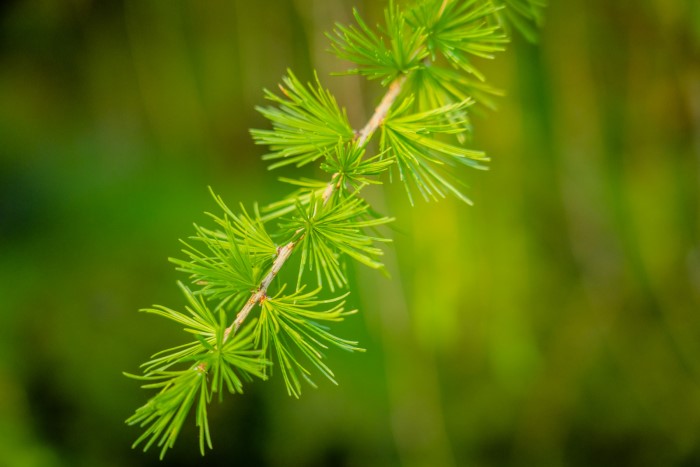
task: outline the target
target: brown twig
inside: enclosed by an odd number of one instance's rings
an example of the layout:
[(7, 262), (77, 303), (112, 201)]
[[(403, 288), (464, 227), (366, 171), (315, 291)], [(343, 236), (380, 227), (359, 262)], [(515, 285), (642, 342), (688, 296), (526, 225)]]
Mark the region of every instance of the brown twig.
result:
[[(366, 143), (376, 130), (380, 127), (401, 91), (407, 77), (404, 73), (391, 83), (388, 90), (376, 108), (373, 114), (367, 123), (356, 135), (356, 144), (361, 147)], [(340, 175), (336, 173), (324, 191), (322, 198), (325, 205), (330, 198), (335, 189), (339, 188), (341, 181), (337, 182), (334, 180)]]
[(255, 304), (260, 303), (267, 297), (266, 293), (268, 288), (287, 260), (290, 256), (295, 246), (295, 242), (291, 242), (280, 248), (271, 269), (262, 281), (260, 286), (251, 296), (243, 307), (238, 313), (233, 323), (224, 331), (223, 342), (226, 342), (231, 334), (235, 334), (245, 320)]

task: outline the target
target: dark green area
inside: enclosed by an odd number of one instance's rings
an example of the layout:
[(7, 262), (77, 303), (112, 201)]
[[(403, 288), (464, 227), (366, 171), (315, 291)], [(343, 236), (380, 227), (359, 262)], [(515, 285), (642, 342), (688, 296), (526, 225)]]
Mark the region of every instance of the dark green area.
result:
[(120, 372), (132, 371), (153, 352), (185, 341), (178, 326), (136, 311), (156, 303), (180, 309), (185, 302), (174, 282), (183, 278), (166, 259), (179, 253), (178, 239), (193, 234), (192, 222), (207, 223), (203, 211), (218, 209), (207, 190), (209, 184), (231, 205), (274, 202), (290, 190), (275, 177), (299, 174), (291, 167), (268, 173), (247, 129), (267, 125), (253, 107), (263, 104), (263, 87), (274, 90), (289, 66), (302, 81), (312, 79), (312, 66), (348, 112), (353, 127), (361, 127), (382, 91), (355, 77), (328, 77), (345, 66), (325, 51), (331, 46), (323, 35), (336, 22), (350, 23), (352, 5), (377, 22), (383, 1), (281, 0), (195, 2), (4, 1), (0, 6), (0, 466), (250, 465), (255, 466), (700, 466), (700, 8), (694, 0), (551, 0), (537, 47), (516, 36), (507, 53), (479, 66), (493, 84), (507, 91), (496, 112), (476, 117), (474, 147), (492, 156), (491, 171), (469, 174), (471, 208), (454, 199), (410, 207), (401, 185), (371, 193), (375, 208), (398, 219), (387, 263), (392, 280), (361, 266), (354, 267), (351, 301), (362, 311), (336, 328), (339, 335), (360, 340), (364, 355), (331, 350), (328, 360), (341, 386), (322, 381), (299, 400), (288, 397), (278, 373), (269, 383), (256, 382), (209, 411), (214, 449), (201, 461), (193, 420), (162, 464), (156, 450), (144, 454), (129, 447), (140, 431), (123, 423), (147, 396)]

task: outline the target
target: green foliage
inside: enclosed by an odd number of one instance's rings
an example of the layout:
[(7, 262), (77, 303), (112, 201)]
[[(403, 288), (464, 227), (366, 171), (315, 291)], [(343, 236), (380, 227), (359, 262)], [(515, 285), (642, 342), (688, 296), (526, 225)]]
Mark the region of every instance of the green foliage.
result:
[(321, 169), (332, 175), (332, 180), (336, 185), (336, 192), (342, 196), (346, 196), (353, 192), (358, 192), (367, 185), (381, 183), (377, 177), (390, 168), (392, 161), (383, 157), (379, 154), (372, 157), (365, 158), (365, 149), (354, 144), (346, 145), (339, 144), (336, 148), (327, 155), (325, 162), (321, 164)]
[(467, 100), (421, 113), (412, 113), (408, 111), (412, 106), (412, 99), (408, 99), (388, 116), (382, 128), (380, 147), (390, 155), (395, 161), (400, 180), (404, 182), (409, 198), (413, 204), (413, 198), (409, 182), (416, 186), (426, 200), (430, 198), (436, 200), (450, 192), (467, 203), (472, 203), (451, 180), (452, 176), (444, 169), (460, 164), (480, 169), (486, 168), (481, 163), (488, 160), (483, 152), (472, 150), (435, 138), (439, 135), (455, 135), (464, 132), (469, 122), (465, 119), (459, 120), (459, 116), (473, 101)]
[(287, 232), (300, 234), (299, 246), (301, 250), (301, 256), (297, 287), (301, 286), (303, 273), (306, 269), (315, 272), (319, 287), (323, 287), (324, 281), (332, 291), (347, 284), (347, 279), (344, 274), (341, 262), (341, 255), (346, 255), (373, 269), (380, 269), (384, 266), (376, 258), (383, 254), (382, 250), (374, 246), (374, 242), (388, 242), (388, 239), (368, 235), (365, 230), (393, 221), (389, 217), (371, 218), (369, 206), (362, 198), (352, 197), (337, 203), (323, 203), (321, 199), (314, 198), (305, 206), (299, 205), (295, 216), (280, 226)]
[(150, 375), (138, 378), (151, 383), (141, 386), (150, 389), (160, 389), (159, 393), (155, 396), (144, 406), (138, 409), (134, 415), (126, 421), (130, 424), (137, 424), (142, 428), (146, 427), (143, 433), (132, 446), (135, 447), (147, 440), (144, 446), (144, 450), (149, 449), (155, 442), (161, 449), (161, 460), (167, 450), (173, 446), (192, 406), (196, 400), (197, 425), (200, 429), (200, 450), (204, 452), (204, 442), (211, 448), (211, 443), (206, 415), (206, 406), (210, 398), (207, 386), (205, 371), (194, 367), (186, 370), (174, 371), (154, 371)]
[[(275, 168), (291, 165), (302, 166), (323, 159), (319, 168), (330, 176), (328, 180), (280, 178), (297, 188), (289, 196), (260, 210), (232, 212), (219, 196), (212, 194), (223, 214), (209, 214), (213, 227), (195, 226), (195, 234), (182, 244), (184, 257), (170, 260), (189, 277), (193, 290), (180, 284), (188, 304), (183, 312), (157, 305), (144, 311), (179, 323), (193, 340), (155, 355), (143, 365), (143, 387), (160, 391), (126, 421), (145, 429), (134, 445), (160, 446), (162, 455), (173, 445), (192, 406), (200, 433), (200, 450), (211, 445), (206, 413), (213, 394), (242, 393), (244, 382), (267, 378), (277, 367), (291, 396), (300, 397), (303, 380), (313, 385), (312, 370), (336, 382), (323, 354), (333, 346), (348, 351), (360, 351), (357, 342), (336, 337), (326, 325), (339, 322), (354, 311), (344, 311), (346, 292), (338, 296), (336, 291), (348, 286), (345, 263), (351, 259), (374, 269), (383, 270), (381, 244), (390, 241), (380, 231), (392, 218), (375, 213), (361, 195), (365, 186), (383, 183), (384, 173), (403, 182), (412, 204), (415, 189), (427, 200), (436, 200), (450, 194), (468, 203), (457, 169), (464, 166), (483, 170), (488, 159), (483, 152), (463, 146), (471, 132), (469, 111), (474, 103), (491, 108), (497, 92), (486, 83), (472, 60), (490, 58), (508, 41), (501, 26), (503, 7), (486, 0), (424, 0), (404, 11), (391, 2), (385, 12), (383, 26), (373, 30), (355, 10), (356, 26), (338, 26), (330, 37), (335, 54), (358, 65), (349, 72), (380, 80), (389, 89), (366, 125), (356, 133), (332, 94), (316, 80), (304, 86), (290, 70), (280, 86), (282, 97), (265, 90), (265, 97), (276, 106), (258, 109), (273, 127), (250, 131), (257, 144), (269, 146), (271, 152), (263, 156)], [(288, 286), (279, 274), (298, 251), (298, 268), (295, 287)], [(538, 19), (535, 0), (528, 10), (514, 0), (520, 16)], [(370, 141), (377, 132), (381, 134), (377, 153)], [(304, 290), (310, 280), (318, 286), (311, 293)]]
[(198, 292), (232, 301), (236, 303), (259, 284), (265, 268), (269, 267), (277, 252), (277, 248), (268, 234), (256, 208), (254, 217), (250, 216), (243, 207), (240, 215), (234, 215), (218, 196), (212, 194), (224, 212), (223, 218), (209, 214), (217, 225), (218, 230), (211, 230), (195, 225), (196, 235), (190, 237), (190, 243), (182, 241), (187, 259), (169, 259), (178, 266), (178, 270), (187, 273), (194, 284), (203, 286)]
[(490, 21), (498, 10), (491, 2), (477, 0), (455, 1), (432, 0), (420, 3), (417, 7), (411, 10), (409, 16), (412, 24), (418, 28), (423, 28), (425, 36), (425, 45), (434, 61), (439, 53), (452, 65), (476, 76), (483, 81), (484, 77), (472, 63), (470, 56), (490, 59), (494, 57), (493, 53), (504, 50), (503, 44), (508, 40), (499, 25)]
[[(474, 103), (492, 110), (496, 109), (495, 97), (502, 96), (502, 92), (486, 83), (470, 77), (453, 69), (435, 65), (418, 70), (410, 76), (407, 87), (416, 98), (416, 110), (425, 111), (472, 99)], [(465, 119), (468, 114), (464, 113), (459, 115)]]
[[(186, 331), (195, 335), (196, 341), (161, 352), (145, 363), (143, 376), (126, 375), (133, 378), (147, 382), (142, 388), (161, 390), (148, 403), (141, 407), (126, 422), (131, 425), (137, 425), (146, 429), (134, 444), (134, 448), (145, 441), (144, 451), (154, 444), (161, 448), (161, 459), (174, 444), (191, 407), (196, 404), (196, 424), (200, 430), (200, 449), (203, 454), (205, 444), (211, 448), (207, 417), (207, 405), (211, 400), (211, 394), (218, 392), (221, 396), (224, 384), (230, 393), (241, 393), (243, 389), (242, 379), (251, 380), (253, 376), (266, 380), (264, 367), (268, 365), (262, 354), (262, 350), (252, 347), (253, 337), (250, 331), (239, 334), (237, 339), (225, 341), (224, 334), (225, 313), (219, 310), (219, 320), (201, 297), (196, 297), (187, 287), (179, 284), (190, 305), (185, 307), (187, 314), (159, 306), (142, 311), (162, 316), (185, 326)], [(181, 369), (172, 369), (175, 365), (186, 366)], [(211, 382), (207, 376), (211, 374)]]
[(312, 199), (321, 199), (328, 186), (327, 182), (305, 178), (297, 179), (293, 179), (282, 177), (278, 179), (283, 182), (298, 188), (287, 196), (280, 200), (270, 204), (263, 209), (265, 213), (264, 220), (268, 221), (279, 218), (296, 211), (299, 206), (305, 206), (309, 204)]
[(381, 79), (384, 86), (403, 73), (407, 73), (421, 66), (422, 60), (427, 56), (428, 52), (423, 45), (424, 37), (422, 29), (411, 29), (407, 27), (406, 19), (398, 7), (392, 4), (385, 11), (385, 30), (377, 32), (372, 30), (362, 19), (358, 11), (354, 10), (357, 26), (345, 26), (337, 23), (335, 33), (328, 35), (332, 43), (333, 50), (339, 58), (355, 63), (359, 67), (348, 70), (348, 74), (360, 74), (372, 79)]
[[(301, 391), (301, 377), (315, 387), (310, 377), (311, 373), (303, 363), (305, 359), (331, 381), (336, 384), (333, 373), (322, 360), (324, 356), (323, 352), (330, 345), (349, 351), (361, 351), (356, 342), (339, 338), (330, 333), (320, 322), (337, 322), (356, 311), (344, 311), (344, 299), (347, 294), (333, 299), (318, 300), (317, 296), (321, 288), (305, 294), (301, 289), (286, 296), (283, 289), (273, 297), (268, 297), (262, 302), (260, 316), (254, 332), (255, 342), (265, 349), (269, 359), (277, 362), (289, 394), (299, 398)], [(320, 306), (331, 305), (327, 310), (315, 310)]]
[(288, 76), (283, 79), (284, 84), (279, 87), (285, 97), (280, 97), (269, 91), (265, 91), (266, 98), (279, 105), (279, 108), (256, 108), (259, 112), (272, 122), (274, 130), (250, 130), (257, 144), (268, 145), (273, 152), (265, 155), (262, 159), (278, 161), (270, 165), (271, 169), (293, 164), (299, 167), (312, 162), (319, 158), (341, 141), (351, 141), (354, 132), (348, 121), (345, 111), (339, 108), (333, 95), (322, 87), (316, 76), (316, 86), (309, 85), (305, 87), (290, 70)]

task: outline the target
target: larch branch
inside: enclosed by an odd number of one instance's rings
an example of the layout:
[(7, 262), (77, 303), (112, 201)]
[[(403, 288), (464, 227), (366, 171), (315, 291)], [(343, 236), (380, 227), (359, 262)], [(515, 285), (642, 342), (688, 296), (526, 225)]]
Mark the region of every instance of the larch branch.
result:
[[(260, 286), (251, 295), (237, 315), (233, 323), (225, 330), (223, 340), (225, 342), (236, 333), (256, 304), (261, 303), (266, 297), (267, 290), (270, 285), (292, 253), (296, 243), (292, 241), (280, 249), (270, 270), (261, 282)], [(401, 91), (407, 75), (402, 75), (393, 81), (366, 125), (358, 132), (356, 140), (359, 147), (364, 145), (384, 121), (394, 103)], [(340, 178), (336, 172), (332, 178), (322, 196), (323, 205), (327, 203), (333, 192), (341, 181), (336, 182), (335, 178)]]

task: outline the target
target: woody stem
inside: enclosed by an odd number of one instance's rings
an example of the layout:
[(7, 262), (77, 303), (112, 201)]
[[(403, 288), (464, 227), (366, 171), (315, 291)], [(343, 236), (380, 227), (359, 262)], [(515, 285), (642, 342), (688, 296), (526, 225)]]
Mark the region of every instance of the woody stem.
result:
[(292, 241), (280, 248), (276, 258), (272, 265), (271, 269), (261, 282), (259, 287), (251, 296), (243, 307), (238, 313), (234, 321), (224, 332), (223, 342), (227, 341), (231, 334), (235, 334), (247, 317), (250, 312), (256, 304), (261, 303), (267, 297), (266, 293), (268, 288), (287, 260), (290, 257), (296, 243)]
[[(408, 75), (402, 74), (391, 83), (388, 89), (371, 117), (364, 127), (357, 133), (356, 140), (357, 147), (363, 146), (371, 137), (383, 122), (392, 106), (400, 93)], [(340, 182), (334, 182), (338, 174), (335, 174), (325, 190), (322, 197), (324, 205), (326, 203)]]

